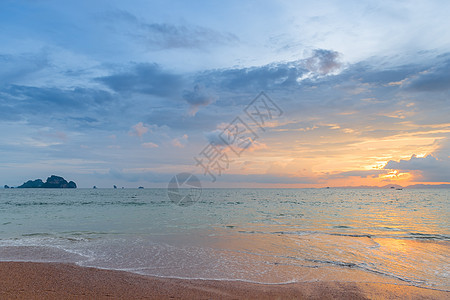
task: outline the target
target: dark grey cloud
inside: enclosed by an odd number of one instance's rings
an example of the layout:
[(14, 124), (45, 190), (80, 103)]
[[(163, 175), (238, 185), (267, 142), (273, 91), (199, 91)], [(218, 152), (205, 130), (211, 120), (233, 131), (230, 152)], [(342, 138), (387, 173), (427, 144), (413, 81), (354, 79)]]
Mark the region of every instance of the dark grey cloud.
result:
[(335, 51), (323, 49), (316, 49), (313, 51), (313, 55), (305, 60), (305, 66), (311, 71), (322, 75), (326, 75), (330, 73), (340, 70), (343, 65), (340, 61), (340, 54)]
[(102, 115), (107, 108), (114, 105), (114, 99), (110, 93), (102, 90), (82, 88), (66, 89), (12, 85), (8, 85), (0, 88), (0, 115), (3, 120), (26, 120), (31, 123), (41, 124), (53, 121), (61, 124), (64, 123), (91, 125), (96, 122), (98, 117)]
[(220, 138), (220, 134), (224, 133), (223, 132), (223, 130), (218, 129), (210, 132), (205, 133), (205, 136), (208, 142), (214, 145), (221, 146), (226, 146), (229, 144), (224, 141), (224, 140)]
[(445, 91), (450, 91), (450, 58), (440, 63), (436, 66), (422, 72), (417, 75), (407, 82), (405, 88), (414, 91), (436, 92)]
[[(277, 91), (299, 88), (298, 78), (309, 71), (304, 67), (305, 61), (287, 63), (277, 63), (260, 67), (214, 70), (188, 75), (182, 75), (164, 70), (159, 65), (147, 63), (133, 64), (120, 70), (112, 69), (110, 75), (94, 79), (117, 93), (111, 93), (101, 88), (82, 88), (64, 89), (53, 87), (37, 87), (17, 85), (5, 85), (0, 88), (0, 115), (5, 120), (16, 120), (25, 119), (32, 123), (41, 123), (53, 120), (78, 128), (106, 126), (109, 119), (116, 117), (119, 112), (126, 115), (130, 118), (161, 126), (166, 125), (174, 129), (213, 130), (219, 122), (228, 122), (240, 112), (239, 107), (233, 108), (237, 104), (249, 103), (260, 90)], [(198, 107), (216, 104), (212, 110), (202, 110), (197, 114)], [(316, 55), (317, 59), (327, 57), (327, 51), (318, 51)], [(232, 109), (217, 111), (217, 106), (233, 107)], [(188, 86), (195, 86), (192, 90), (185, 89)], [(220, 103), (215, 102), (220, 94)], [(183, 107), (181, 100), (188, 105)], [(186, 111), (190, 112), (190, 117), (186, 115)]]
[(16, 83), (16, 81), (26, 78), (27, 76), (37, 72), (49, 66), (49, 59), (45, 53), (33, 54), (28, 54), (24, 53), (22, 54), (14, 55), (4, 54), (0, 54), (0, 84), (4, 85)]
[(416, 64), (402, 65), (398, 66), (380, 67), (375, 65), (370, 61), (365, 61), (353, 65), (348, 69), (342, 72), (340, 75), (346, 79), (358, 79), (361, 83), (380, 84), (388, 84), (392, 82), (399, 82), (413, 75), (425, 70), (426, 67)]
[(33, 110), (37, 108), (46, 108), (59, 109), (65, 111), (73, 109), (81, 109), (91, 107), (99, 106), (111, 100), (111, 96), (108, 92), (100, 90), (83, 88), (65, 89), (40, 87), (34, 87), (14, 85), (10, 85), (3, 89), (2, 88), (2, 93), (9, 95), (11, 100), (15, 100), (15, 103), (20, 104), (25, 112), (27, 107)]
[(450, 83), (450, 54), (445, 54), (429, 59), (425, 62), (421, 61), (408, 64), (398, 65), (388, 65), (374, 58), (351, 65), (339, 74), (340, 79), (346, 81), (352, 80), (373, 85), (377, 85), (378, 90), (384, 87), (392, 89), (402, 89), (403, 91), (414, 92), (420, 91), (425, 92), (444, 91), (448, 90)]
[(450, 160), (446, 159), (439, 159), (431, 155), (424, 157), (418, 157), (414, 154), (410, 159), (406, 160), (395, 161), (391, 160), (384, 167), (384, 169), (393, 169), (401, 171), (420, 171), (423, 181), (438, 182), (445, 182), (449, 180), (450, 176)]
[[(418, 105), (405, 108), (401, 92), (405, 93), (400, 85), (390, 86), (386, 83), (403, 80), (426, 69), (432, 70), (436, 64), (433, 60), (428, 66), (401, 66), (387, 70), (364, 64), (348, 65), (344, 71), (336, 75), (325, 76), (318, 73), (310, 78), (298, 81), (299, 78), (312, 72), (305, 67), (307, 59), (288, 63), (276, 63), (259, 67), (210, 70), (192, 74), (179, 74), (164, 70), (159, 65), (146, 63), (129, 65), (121, 70), (111, 69), (111, 75), (95, 79), (117, 93), (112, 93), (104, 88), (81, 88), (66, 89), (47, 87), (34, 87), (18, 85), (0, 85), (0, 117), (4, 120), (26, 120), (32, 123), (42, 124), (50, 121), (73, 128), (116, 128), (128, 129), (131, 123), (143, 122), (160, 126), (166, 125), (172, 129), (202, 136), (204, 132), (210, 132), (216, 129), (218, 124), (229, 122), (242, 112), (242, 108), (246, 105), (262, 90), (266, 91), (280, 107), (283, 107), (287, 118), (302, 119), (306, 128), (315, 124), (308, 124), (308, 117), (318, 113), (327, 121), (360, 128), (361, 135), (379, 138), (399, 133), (391, 128), (404, 120), (386, 115), (398, 110), (415, 110)], [(450, 109), (442, 105), (431, 114), (416, 114), (408, 120), (430, 124), (448, 118), (444, 111)], [(318, 60), (324, 57), (324, 61), (333, 65), (332, 60), (337, 56), (328, 51), (317, 51), (313, 57)], [(424, 103), (426, 109), (432, 97), (417, 98), (416, 103)], [(351, 109), (356, 113), (349, 115), (338, 115)], [(369, 116), (372, 128), (365, 128)], [(206, 135), (207, 140), (211, 141), (213, 137)], [(376, 124), (380, 125), (377, 129), (373, 129)], [(205, 107), (194, 114), (198, 108)], [(371, 97), (375, 100), (363, 100)]]
[(162, 70), (159, 65), (142, 63), (133, 66), (129, 71), (127, 71), (99, 78), (97, 80), (103, 83), (116, 92), (125, 93), (139, 93), (164, 97), (173, 95), (177, 95), (180, 91), (183, 81), (182, 76)]
[(152, 23), (146, 22), (138, 18), (134, 15), (125, 11), (115, 11), (104, 15), (103, 20), (107, 21), (109, 27), (115, 28), (115, 30), (138, 39), (142, 41), (148, 48), (156, 50), (183, 48), (207, 48), (211, 46), (217, 46), (229, 44), (236, 44), (239, 40), (235, 34), (220, 32), (206, 27), (184, 24), (184, 25), (165, 23)]
[(216, 97), (213, 95), (203, 87), (198, 84), (194, 86), (194, 90), (192, 91), (186, 91), (186, 89), (183, 93), (183, 99), (189, 103), (190, 107), (190, 114), (194, 116), (197, 112), (199, 107), (202, 106), (206, 106), (212, 103), (216, 100)]
[(232, 111), (226, 110), (218, 111), (220, 112), (214, 111), (201, 110), (194, 115), (196, 116), (190, 116), (186, 113), (187, 107), (180, 106), (178, 107), (168, 107), (160, 108), (145, 112), (145, 118), (142, 120), (149, 124), (155, 124), (159, 126), (167, 126), (175, 130), (180, 130), (184, 132), (191, 131), (201, 136), (204, 131), (213, 130), (220, 122), (229, 122), (237, 115)]
[[(120, 122), (108, 122), (120, 115), (127, 115), (126, 119), (161, 126), (165, 125), (176, 130), (194, 130), (201, 136), (202, 132), (214, 130), (218, 124), (230, 121), (242, 112), (242, 107), (250, 102), (259, 91), (264, 90), (282, 107), (286, 107), (285, 112), (287, 117), (303, 118), (320, 111), (322, 115), (327, 115), (329, 122), (365, 123), (367, 114), (372, 115), (371, 124), (398, 124), (399, 118), (382, 116), (396, 110), (405, 110), (400, 93), (404, 90), (400, 85), (388, 86), (389, 82), (403, 80), (426, 69), (433, 70), (433, 61), (427, 66), (399, 66), (388, 70), (361, 63), (354, 65), (348, 65), (344, 71), (337, 75), (325, 76), (318, 73), (307, 79), (297, 80), (312, 72), (306, 68), (306, 61), (314, 61), (318, 69), (322, 66), (329, 71), (338, 64), (332, 63), (340, 56), (329, 50), (317, 50), (311, 58), (305, 60), (247, 68), (219, 69), (184, 75), (164, 70), (159, 65), (147, 63), (133, 64), (120, 70), (112, 69), (111, 75), (94, 79), (118, 93), (111, 93), (101, 88), (80, 88), (68, 89), (35, 87), (16, 85), (5, 85), (0, 87), (0, 115), (3, 120), (21, 120), (25, 116), (28, 121), (41, 123), (50, 119), (78, 128), (118, 126)], [(447, 106), (434, 111), (430, 118), (421, 114), (411, 118), (425, 124), (446, 118), (445, 111)], [(362, 134), (376, 137), (397, 134), (389, 128), (383, 127), (369, 131), (361, 127)], [(338, 113), (352, 109), (359, 114), (340, 117)], [(429, 104), (431, 99), (422, 97), (414, 100), (418, 103)], [(120, 125), (125, 128), (129, 127), (129, 123)], [(198, 108), (209, 106), (197, 112)], [(364, 100), (367, 97), (375, 100)], [(420, 116), (424, 120), (417, 120)]]
[(201, 86), (197, 85), (196, 84), (193, 91), (184, 91), (183, 97), (189, 104), (194, 105), (205, 105), (205, 106), (212, 103), (213, 102), (215, 97), (207, 92)]
[[(268, 91), (296, 87), (298, 86), (297, 79), (308, 71), (295, 63), (282, 63), (280, 64), (274, 64), (257, 67), (214, 70), (201, 73), (196, 76), (196, 81), (212, 90), (225, 94), (242, 95), (242, 93), (249, 94), (247, 93), (255, 94), (261, 90)], [(220, 102), (218, 104), (233, 105), (233, 103), (224, 98), (225, 102)]]
[(288, 89), (298, 89), (302, 86), (314, 83), (322, 77), (333, 74), (342, 69), (343, 65), (340, 61), (340, 53), (331, 50), (315, 49), (311, 57), (305, 59), (289, 62), (274, 63), (257, 67), (241, 68), (234, 68), (208, 71), (198, 74), (196, 80), (207, 87), (229, 92), (251, 92), (256, 93), (261, 90), (270, 91), (278, 91)]
[(371, 177), (378, 177), (378, 175), (387, 173), (387, 170), (356, 170), (352, 171), (342, 172), (341, 173), (330, 175), (327, 179), (339, 178), (354, 177), (360, 177), (364, 178)]

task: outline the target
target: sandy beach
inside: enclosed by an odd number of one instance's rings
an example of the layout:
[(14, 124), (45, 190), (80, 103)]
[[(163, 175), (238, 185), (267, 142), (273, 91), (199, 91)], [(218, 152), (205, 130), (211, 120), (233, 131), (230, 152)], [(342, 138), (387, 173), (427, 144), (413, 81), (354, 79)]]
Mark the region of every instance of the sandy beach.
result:
[(188, 280), (143, 276), (126, 272), (86, 268), (68, 264), (54, 263), (4, 262), (0, 264), (0, 299), (78, 299), (82, 298), (97, 299), (243, 299), (446, 299), (450, 298), (450, 293), (446, 292), (403, 285), (372, 283), (344, 282), (322, 282), (298, 283), (279, 285), (268, 285), (243, 282), (203, 280)]

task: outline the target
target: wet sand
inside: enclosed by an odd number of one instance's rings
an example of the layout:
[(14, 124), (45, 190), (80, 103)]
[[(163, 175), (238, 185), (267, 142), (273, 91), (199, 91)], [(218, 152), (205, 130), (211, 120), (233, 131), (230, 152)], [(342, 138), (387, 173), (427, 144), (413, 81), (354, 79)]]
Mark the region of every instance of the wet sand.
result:
[(80, 267), (76, 265), (57, 263), (0, 262), (0, 299), (78, 299), (82, 298), (91, 299), (450, 299), (450, 292), (440, 291), (403, 285), (375, 283), (341, 282), (332, 281), (328, 282), (319, 282), (297, 283), (278, 285), (270, 285), (231, 281), (197, 280), (191, 280), (151, 277), (125, 272)]

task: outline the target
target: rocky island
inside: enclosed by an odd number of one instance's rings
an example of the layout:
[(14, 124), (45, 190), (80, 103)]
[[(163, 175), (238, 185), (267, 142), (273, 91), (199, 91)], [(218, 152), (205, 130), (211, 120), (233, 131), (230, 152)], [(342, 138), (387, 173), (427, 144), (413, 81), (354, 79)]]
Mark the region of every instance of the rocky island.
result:
[(77, 187), (76, 183), (72, 181), (68, 182), (62, 177), (53, 175), (51, 175), (51, 176), (47, 178), (46, 182), (44, 182), (40, 179), (32, 180), (30, 180), (19, 186), (16, 188), (77, 188)]

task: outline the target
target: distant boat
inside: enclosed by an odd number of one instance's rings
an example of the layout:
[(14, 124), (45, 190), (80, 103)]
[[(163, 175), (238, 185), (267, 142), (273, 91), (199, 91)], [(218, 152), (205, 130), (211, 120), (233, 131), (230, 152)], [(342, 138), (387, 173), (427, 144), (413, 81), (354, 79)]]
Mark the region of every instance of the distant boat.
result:
[(141, 186), (137, 189), (143, 189), (145, 188)]
[(117, 189), (117, 186), (115, 185), (112, 187), (115, 189)]
[(396, 190), (402, 190), (402, 188), (396, 188)]
[(95, 186), (93, 186), (93, 189), (97, 189), (97, 187)]

